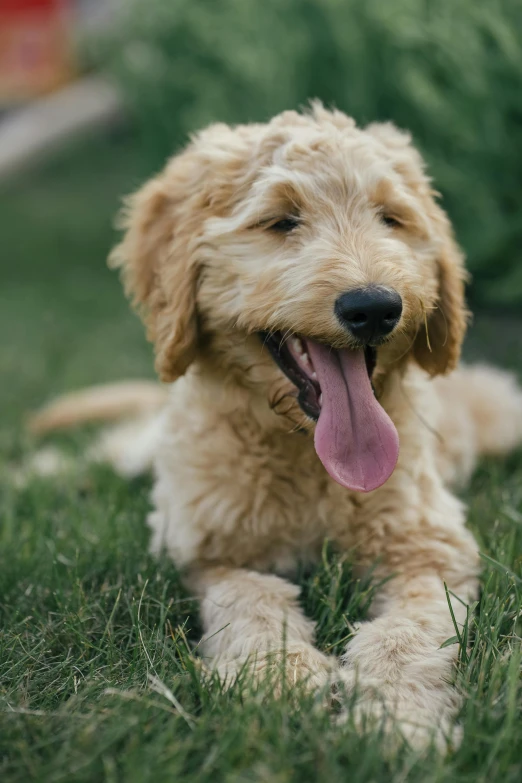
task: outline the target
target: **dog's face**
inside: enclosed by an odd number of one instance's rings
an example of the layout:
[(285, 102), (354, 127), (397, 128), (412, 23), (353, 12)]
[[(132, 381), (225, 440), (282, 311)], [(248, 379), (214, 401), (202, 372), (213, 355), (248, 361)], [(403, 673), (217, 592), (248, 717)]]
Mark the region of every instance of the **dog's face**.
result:
[[(432, 374), (445, 372), (456, 364), (465, 327), (462, 262), (445, 215), (436, 204), (420, 158), (405, 135), (389, 125), (374, 125), (360, 131), (347, 116), (315, 106), (311, 114), (284, 113), (268, 124), (237, 127), (214, 126), (196, 137), (191, 145), (131, 199), (124, 223), (128, 231), (112, 259), (123, 268), (128, 291), (143, 309), (150, 336), (155, 343), (158, 373), (168, 382), (182, 374), (195, 358), (266, 398), (286, 420), (307, 428), (319, 419), (315, 443), (339, 460), (338, 439), (354, 439), (363, 450), (369, 448), (367, 430), (372, 430), (381, 450), (390, 453), (380, 473), (388, 472), (397, 446), (371, 395), (370, 376), (377, 391), (390, 371), (413, 357)], [(333, 422), (352, 418), (349, 433)], [(353, 488), (373, 488), (380, 475)]]

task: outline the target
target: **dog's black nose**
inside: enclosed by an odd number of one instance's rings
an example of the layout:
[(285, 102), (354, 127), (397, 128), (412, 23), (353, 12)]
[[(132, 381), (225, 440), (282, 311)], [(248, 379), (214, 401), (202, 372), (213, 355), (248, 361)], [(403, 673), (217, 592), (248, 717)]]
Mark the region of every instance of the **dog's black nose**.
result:
[(339, 296), (335, 303), (335, 314), (343, 326), (360, 342), (366, 344), (379, 341), (393, 330), (399, 322), (402, 311), (402, 301), (400, 296), (396, 291), (376, 286), (349, 291)]

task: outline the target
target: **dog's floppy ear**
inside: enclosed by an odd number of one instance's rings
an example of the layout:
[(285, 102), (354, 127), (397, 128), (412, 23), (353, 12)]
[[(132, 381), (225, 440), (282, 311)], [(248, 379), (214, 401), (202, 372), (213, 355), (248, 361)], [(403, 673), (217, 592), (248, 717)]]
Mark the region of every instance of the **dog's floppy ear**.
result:
[(172, 382), (182, 375), (196, 356), (198, 345), (198, 320), (196, 301), (199, 267), (198, 250), (206, 218), (223, 216), (229, 213), (248, 185), (245, 175), (245, 166), (252, 152), (252, 142), (256, 136), (255, 130), (240, 132), (223, 124), (215, 124), (196, 135), (186, 149), (168, 162), (164, 170), (128, 199), (120, 217), (120, 226), (125, 231), (123, 239), (110, 255), (109, 264), (122, 269), (126, 291), (139, 311), (147, 328), (147, 336), (155, 344), (156, 370), (163, 381)]
[(109, 265), (121, 268), (126, 291), (143, 318), (149, 339), (155, 343), (156, 369), (162, 381), (171, 382), (184, 373), (194, 357), (197, 344), (197, 324), (196, 303), (197, 265), (191, 245), (202, 216), (200, 173), (196, 157), (188, 150), (173, 158), (162, 173), (148, 182), (127, 200), (120, 216), (120, 226), (125, 232), (123, 239), (110, 255)]
[(393, 167), (419, 199), (432, 225), (438, 248), (436, 261), (438, 282), (438, 295), (433, 307), (425, 315), (425, 322), (421, 325), (413, 347), (413, 354), (417, 362), (432, 376), (449, 372), (457, 366), (468, 319), (468, 313), (465, 306), (464, 289), (467, 276), (462, 255), (454, 239), (450, 223), (445, 213), (435, 202), (429, 179), (425, 174), (422, 157), (412, 144), (410, 134), (398, 129), (391, 123), (378, 123), (367, 126), (367, 131), (380, 141), (386, 150)]
[(436, 261), (437, 266), (438, 288), (437, 298), (433, 307), (426, 315), (426, 321), (421, 325), (413, 347), (414, 356), (418, 363), (432, 376), (449, 372), (457, 366), (468, 321), (468, 312), (465, 305), (465, 284), (467, 276), (463, 261), (463, 257), (454, 239), (450, 223), (444, 212), (431, 200), (431, 216), (440, 246)]

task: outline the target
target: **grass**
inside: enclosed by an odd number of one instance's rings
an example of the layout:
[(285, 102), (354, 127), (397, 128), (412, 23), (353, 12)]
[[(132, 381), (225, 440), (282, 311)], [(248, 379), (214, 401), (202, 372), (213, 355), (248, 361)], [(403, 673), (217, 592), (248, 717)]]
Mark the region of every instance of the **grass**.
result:
[[(0, 195), (2, 241), (0, 331), (1, 408), (4, 414), (0, 440), (1, 492), (0, 577), (0, 779), (8, 783), (32, 781), (159, 783), (166, 781), (347, 781), (489, 781), (517, 782), (522, 778), (520, 660), (522, 589), (522, 454), (481, 465), (468, 491), (469, 523), (481, 542), (484, 560), (482, 599), (462, 635), (456, 681), (467, 697), (463, 711), (464, 741), (447, 759), (403, 749), (391, 762), (383, 759), (379, 732), (359, 738), (350, 722), (340, 727), (309, 697), (286, 692), (279, 701), (250, 691), (246, 683), (225, 694), (215, 682), (205, 687), (191, 651), (199, 637), (197, 607), (183, 589), (173, 564), (149, 558), (144, 517), (148, 507), (149, 480), (126, 483), (99, 466), (66, 479), (34, 480), (22, 490), (11, 485), (7, 467), (35, 447), (23, 433), (23, 413), (57, 392), (98, 381), (151, 374), (151, 356), (137, 321), (128, 311), (115, 276), (104, 268), (104, 258), (113, 238), (110, 221), (120, 196), (141, 178), (139, 146), (130, 138), (93, 139), (4, 188)], [(350, 567), (328, 553), (314, 572), (302, 576), (304, 606), (317, 623), (321, 648), (338, 652), (356, 620), (364, 618), (372, 597), (372, 585), (352, 580)], [(469, 357), (487, 356), (522, 373), (522, 331), (517, 320), (483, 315), (478, 318), (467, 347)], [(73, 451), (89, 434), (78, 433), (65, 441)]]

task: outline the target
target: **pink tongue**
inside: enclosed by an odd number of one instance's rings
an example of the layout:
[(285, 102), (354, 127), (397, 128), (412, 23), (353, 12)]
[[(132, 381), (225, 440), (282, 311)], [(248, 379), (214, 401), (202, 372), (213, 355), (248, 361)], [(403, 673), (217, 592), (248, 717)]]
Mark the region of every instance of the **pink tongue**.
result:
[(368, 492), (380, 487), (389, 477), (396, 466), (399, 450), (398, 434), (394, 424), (374, 396), (366, 367), (363, 350), (334, 350), (318, 343), (307, 341), (307, 348), (317, 374), (322, 394), (322, 405), (314, 440), (316, 451), (325, 468), (332, 478), (342, 485), (352, 490)]

